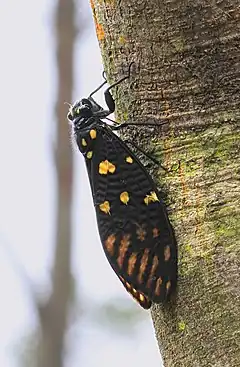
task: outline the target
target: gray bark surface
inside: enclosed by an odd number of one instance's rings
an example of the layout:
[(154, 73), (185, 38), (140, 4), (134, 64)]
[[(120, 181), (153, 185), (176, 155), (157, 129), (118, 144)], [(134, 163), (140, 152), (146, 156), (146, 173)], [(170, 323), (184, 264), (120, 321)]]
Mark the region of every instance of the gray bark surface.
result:
[(240, 261), (240, 139), (239, 81), (240, 77), (239, 46), (240, 10), (238, 1), (126, 1), (109, 0), (104, 2), (95, 0), (91, 2), (106, 73), (111, 82), (126, 72), (129, 61), (135, 61), (135, 71), (130, 80), (121, 85), (115, 92), (118, 120), (150, 121), (167, 122), (164, 126), (151, 130), (141, 127), (129, 133), (138, 139), (146, 149), (153, 148), (169, 172), (153, 169), (153, 173), (160, 186), (166, 193), (170, 216), (177, 236), (179, 252), (179, 284), (177, 297), (167, 309), (156, 305), (152, 308), (152, 316), (165, 367), (240, 366), (240, 279), (239, 275)]

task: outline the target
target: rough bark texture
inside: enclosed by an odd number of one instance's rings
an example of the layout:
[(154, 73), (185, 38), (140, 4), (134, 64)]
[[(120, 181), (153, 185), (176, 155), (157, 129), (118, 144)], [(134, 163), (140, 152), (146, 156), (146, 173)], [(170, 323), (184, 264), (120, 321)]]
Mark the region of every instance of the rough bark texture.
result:
[(135, 61), (136, 71), (130, 80), (119, 86), (115, 94), (118, 108), (118, 116), (121, 121), (130, 119), (139, 120), (157, 119), (168, 123), (155, 131), (155, 135), (142, 127), (138, 133), (147, 147), (152, 146), (161, 157), (162, 162), (170, 171), (166, 173), (159, 170), (157, 178), (167, 194), (171, 220), (177, 236), (179, 249), (179, 285), (177, 298), (167, 310), (155, 305), (152, 309), (152, 315), (165, 367), (240, 366), (240, 279), (239, 275), (240, 261), (239, 253), (240, 215), (240, 141), (239, 79), (240, 62), (239, 57), (240, 31), (239, 0), (190, 1), (162, 1), (144, 0), (140, 1), (92, 0), (91, 4), (96, 25), (96, 29), (108, 78), (113, 81), (123, 74), (130, 61)]
[(57, 187), (56, 228), (56, 239), (52, 273), (52, 292), (48, 301), (45, 305), (39, 305), (39, 312), (41, 327), (41, 341), (38, 356), (38, 367), (59, 367), (63, 366), (64, 346), (64, 339), (66, 331), (68, 318), (68, 308), (70, 299), (71, 279), (70, 261), (71, 259), (71, 213), (72, 191), (73, 168), (72, 157), (72, 150), (70, 142), (68, 125), (66, 121), (66, 101), (71, 101), (72, 97), (73, 71), (73, 48), (75, 35), (74, 20), (74, 5), (73, 1), (59, 0), (57, 5), (56, 18), (57, 52), (58, 93), (56, 105), (57, 131), (57, 140), (55, 156), (56, 162)]

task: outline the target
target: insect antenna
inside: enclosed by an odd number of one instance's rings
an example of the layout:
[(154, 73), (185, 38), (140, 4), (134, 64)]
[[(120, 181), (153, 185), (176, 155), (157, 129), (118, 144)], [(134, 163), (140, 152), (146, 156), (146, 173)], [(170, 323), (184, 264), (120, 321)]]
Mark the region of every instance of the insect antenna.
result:
[(102, 88), (107, 82), (105, 75), (105, 74), (104, 70), (102, 75), (104, 79), (105, 79), (103, 83), (101, 83), (99, 87), (98, 87), (90, 94), (88, 98), (92, 97), (93, 93), (94, 94)]
[(107, 88), (104, 93), (105, 99), (105, 101), (108, 107), (110, 113), (113, 113), (115, 110), (115, 103), (113, 98), (110, 92), (110, 90), (118, 85), (130, 77), (130, 71), (131, 67), (134, 63), (135, 62), (131, 62), (128, 68), (128, 74), (124, 77), (123, 77), (119, 80), (114, 83)]
[(117, 129), (117, 125), (119, 125), (117, 122), (108, 117), (105, 117), (106, 120), (110, 121), (115, 124), (115, 125), (115, 126), (114, 126), (110, 126), (113, 127), (114, 131), (115, 129), (115, 127), (116, 125), (116, 129)]
[(117, 127), (116, 125), (113, 129), (114, 130), (119, 130), (125, 127), (132, 126), (147, 126), (158, 127), (169, 124), (168, 122), (159, 123), (151, 122), (142, 122), (140, 121), (135, 123), (133, 122), (129, 122), (119, 123)]
[(110, 89), (111, 89), (116, 86), (123, 82), (125, 80), (129, 78), (130, 78), (130, 71), (131, 67), (134, 63), (135, 62), (131, 62), (129, 65), (128, 70), (128, 74), (124, 77), (123, 77), (119, 80), (114, 83), (108, 87), (104, 93), (107, 94), (105, 93), (109, 93)]

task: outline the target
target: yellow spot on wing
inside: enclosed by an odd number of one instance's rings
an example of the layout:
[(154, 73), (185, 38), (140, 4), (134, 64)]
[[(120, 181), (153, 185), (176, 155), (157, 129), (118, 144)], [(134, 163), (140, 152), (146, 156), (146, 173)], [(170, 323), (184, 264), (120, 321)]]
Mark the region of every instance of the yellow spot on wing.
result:
[(90, 150), (87, 154), (87, 158), (90, 159), (92, 158), (93, 152), (91, 151)]
[(127, 251), (130, 244), (130, 234), (127, 234), (123, 236), (120, 242), (119, 248), (119, 252), (117, 260), (117, 262), (120, 268), (122, 267), (124, 261), (125, 255)]
[(109, 172), (112, 173), (114, 173), (116, 168), (114, 164), (113, 164), (107, 160), (100, 162), (99, 167), (99, 173), (105, 175)]
[(151, 190), (150, 195), (146, 195), (146, 197), (144, 199), (145, 204), (147, 205), (151, 203), (152, 202), (160, 201), (159, 200), (157, 196), (156, 192), (152, 191)]
[(119, 277), (122, 281), (126, 289), (133, 297), (137, 302), (145, 308), (149, 308), (151, 305), (151, 303), (147, 297), (143, 294), (139, 292), (130, 284), (126, 281), (120, 275)]
[(91, 129), (89, 133), (91, 138), (91, 139), (95, 139), (97, 134), (96, 131), (97, 130)]
[(132, 274), (134, 270), (135, 265), (137, 258), (137, 253), (133, 253), (130, 257), (128, 261), (128, 266), (127, 271), (128, 275), (132, 275)]
[(129, 157), (126, 157), (126, 162), (130, 164), (133, 163), (133, 160), (131, 156), (127, 156)]
[(112, 255), (114, 254), (114, 245), (116, 238), (114, 234), (112, 234), (109, 236), (108, 237), (105, 242), (105, 247), (109, 254)]
[(83, 146), (87, 146), (87, 143), (85, 139), (83, 137), (81, 141), (82, 145)]
[(123, 203), (127, 205), (127, 204), (129, 200), (129, 196), (128, 192), (124, 191), (126, 192), (122, 192), (120, 195), (120, 199)]
[(114, 173), (116, 168), (115, 165), (110, 162), (109, 162), (108, 166), (108, 170), (110, 173)]
[(152, 201), (159, 201), (159, 200), (156, 193), (155, 193), (153, 190), (150, 194)]
[(100, 210), (107, 214), (110, 214), (110, 205), (108, 201), (105, 201), (105, 202), (99, 205)]
[(141, 263), (139, 268), (138, 277), (138, 282), (141, 283), (142, 283), (143, 279), (143, 276), (147, 266), (148, 260), (149, 249), (145, 249), (145, 250), (141, 259)]
[(108, 172), (108, 161), (106, 160), (101, 162), (100, 161), (99, 168), (99, 173), (102, 174), (107, 174)]
[(164, 260), (167, 261), (170, 259), (171, 255), (170, 247), (168, 246), (167, 245), (164, 249)]

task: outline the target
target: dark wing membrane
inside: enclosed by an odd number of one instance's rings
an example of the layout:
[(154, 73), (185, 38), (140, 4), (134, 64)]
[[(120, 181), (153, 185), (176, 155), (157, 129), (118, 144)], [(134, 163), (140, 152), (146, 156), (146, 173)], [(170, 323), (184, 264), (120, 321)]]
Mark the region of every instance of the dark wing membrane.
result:
[(161, 200), (154, 182), (137, 158), (124, 142), (115, 135), (107, 125), (95, 126), (97, 135), (89, 157), (86, 156), (89, 149), (84, 153), (91, 185), (100, 236), (105, 253), (112, 267), (129, 293), (145, 308), (149, 308), (152, 300), (157, 303), (164, 301), (176, 286), (177, 266), (176, 242), (172, 228), (168, 219), (165, 207)]

